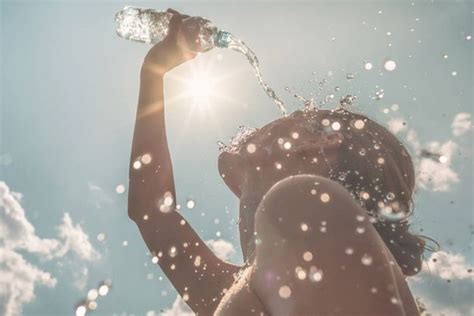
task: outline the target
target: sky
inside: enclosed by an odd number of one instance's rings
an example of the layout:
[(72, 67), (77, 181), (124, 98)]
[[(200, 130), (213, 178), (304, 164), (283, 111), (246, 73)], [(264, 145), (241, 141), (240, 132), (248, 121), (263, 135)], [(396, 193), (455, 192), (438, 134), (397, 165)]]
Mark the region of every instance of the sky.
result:
[[(466, 315), (474, 312), (473, 297), (473, 241), (472, 161), (473, 55), (473, 3), (469, 1), (251, 1), (149, 1), (4, 1), (0, 2), (1, 85), (0, 98), (0, 309), (7, 315), (71, 315), (80, 302), (106, 282), (107, 294), (98, 296), (96, 309), (90, 315), (186, 315), (187, 309), (149, 254), (134, 223), (128, 219), (126, 204), (129, 156), (138, 94), (140, 66), (149, 46), (120, 39), (115, 33), (114, 13), (126, 5), (163, 9), (172, 8), (186, 14), (204, 16), (246, 42), (258, 56), (264, 78), (277, 92), (291, 111), (303, 107), (285, 88), (305, 96), (318, 92), (318, 82), (327, 79), (317, 100), (334, 93), (336, 100), (349, 93), (358, 97), (352, 109), (369, 116), (387, 127), (404, 142), (414, 158), (417, 172), (417, 190), (414, 202), (413, 230), (438, 240), (442, 249), (436, 253), (426, 253), (427, 262), (421, 273), (409, 280), (412, 289), (433, 315)], [(243, 56), (227, 49), (213, 49), (167, 74), (165, 86), (167, 132), (173, 161), (178, 202), (183, 205), (182, 213), (219, 256), (236, 263), (242, 263), (237, 226), (238, 202), (219, 177), (217, 167), (218, 141), (228, 142), (240, 125), (259, 127), (279, 117), (278, 109), (264, 93)], [(209, 95), (197, 95), (194, 88), (201, 82), (208, 82)], [(441, 160), (422, 156), (424, 149), (441, 156)], [(397, 64), (392, 72), (383, 67), (389, 59)], [(195, 201), (195, 208), (184, 207), (188, 199)], [(116, 189), (124, 185), (125, 192)]]

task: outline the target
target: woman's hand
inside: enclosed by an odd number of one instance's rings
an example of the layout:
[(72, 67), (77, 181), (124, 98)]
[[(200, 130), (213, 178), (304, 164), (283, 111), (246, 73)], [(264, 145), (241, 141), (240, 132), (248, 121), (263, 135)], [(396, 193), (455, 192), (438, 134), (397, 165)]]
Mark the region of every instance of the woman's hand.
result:
[(174, 15), (173, 16), (170, 22), (167, 36), (160, 42), (154, 45), (146, 55), (142, 68), (142, 75), (163, 75), (177, 66), (195, 57), (197, 53), (192, 51), (189, 44), (196, 41), (198, 29), (195, 34), (189, 34), (189, 31), (181, 29), (183, 19), (189, 17), (171, 9), (166, 10)]

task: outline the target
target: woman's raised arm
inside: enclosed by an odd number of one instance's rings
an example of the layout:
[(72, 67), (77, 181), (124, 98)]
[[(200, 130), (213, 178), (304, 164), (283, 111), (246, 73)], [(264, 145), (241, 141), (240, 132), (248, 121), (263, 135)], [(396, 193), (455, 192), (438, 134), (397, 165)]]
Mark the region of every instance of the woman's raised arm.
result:
[(178, 30), (183, 17), (177, 13), (172, 18), (169, 35), (161, 42), (155, 45), (147, 55), (142, 67), (140, 90), (132, 147), (129, 178), (128, 215), (138, 226), (142, 236), (151, 253), (158, 258), (159, 265), (177, 290), (195, 312), (202, 315), (211, 315), (219, 303), (224, 288), (229, 288), (233, 282), (233, 274), (238, 271), (239, 267), (223, 261), (216, 257), (184, 219), (176, 209), (176, 197), (172, 166), (166, 137), (163, 90), (163, 80), (165, 73), (180, 64), (193, 58), (194, 54), (183, 48), (184, 38)]

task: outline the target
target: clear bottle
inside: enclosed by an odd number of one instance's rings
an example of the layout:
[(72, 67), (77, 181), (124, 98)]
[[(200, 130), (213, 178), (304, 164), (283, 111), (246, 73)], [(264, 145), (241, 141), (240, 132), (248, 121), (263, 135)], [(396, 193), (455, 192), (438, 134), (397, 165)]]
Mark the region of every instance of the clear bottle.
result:
[[(118, 23), (116, 31), (119, 36), (125, 39), (152, 44), (160, 42), (168, 33), (169, 24), (173, 14), (169, 12), (128, 6), (115, 15), (115, 21)], [(197, 35), (197, 46), (195, 46), (199, 52), (204, 52), (216, 47), (228, 47), (231, 40), (231, 34), (225, 31), (219, 29), (210, 21), (201, 17), (188, 17), (182, 21), (182, 26), (190, 32)]]

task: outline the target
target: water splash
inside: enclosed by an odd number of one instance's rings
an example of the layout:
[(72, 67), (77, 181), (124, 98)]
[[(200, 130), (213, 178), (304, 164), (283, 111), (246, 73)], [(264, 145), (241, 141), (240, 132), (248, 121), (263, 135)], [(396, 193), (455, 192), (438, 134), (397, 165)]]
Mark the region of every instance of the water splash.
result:
[(292, 94), (293, 97), (303, 102), (305, 111), (312, 110), (318, 107), (315, 102), (313, 98), (309, 99), (308, 99), (301, 95), (292, 91), (289, 87), (285, 87), (285, 90), (291, 94)]
[(287, 110), (283, 102), (277, 95), (273, 89), (264, 81), (260, 71), (259, 63), (258, 59), (256, 55), (245, 43), (234, 36), (230, 35), (228, 47), (229, 48), (234, 50), (245, 55), (250, 64), (253, 68), (256, 76), (259, 83), (266, 93), (272, 99), (284, 117), (287, 115)]
[(219, 147), (219, 151), (221, 152), (235, 153), (240, 149), (241, 145), (245, 143), (251, 135), (252, 136), (257, 130), (258, 129), (247, 127), (241, 125), (238, 129), (237, 134), (231, 138), (230, 143), (226, 145), (223, 142), (219, 141), (217, 143)]

